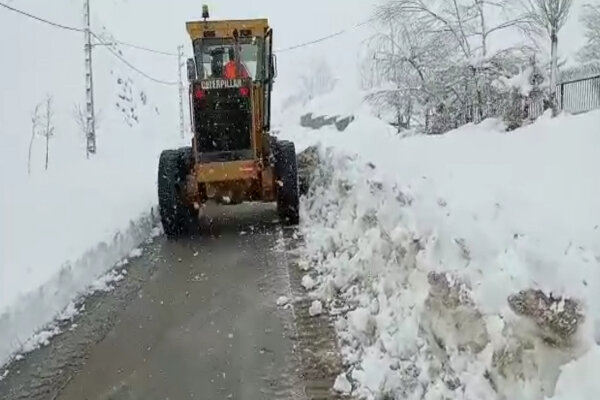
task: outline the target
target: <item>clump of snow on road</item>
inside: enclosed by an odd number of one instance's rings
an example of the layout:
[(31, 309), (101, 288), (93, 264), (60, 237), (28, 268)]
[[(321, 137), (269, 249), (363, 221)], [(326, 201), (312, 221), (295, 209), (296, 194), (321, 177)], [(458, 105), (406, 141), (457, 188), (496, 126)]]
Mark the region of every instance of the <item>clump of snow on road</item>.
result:
[(7, 377), (10, 371), (9, 369), (5, 369), (4, 371), (0, 373), (0, 382)]
[(355, 384), (354, 395), (363, 398), (490, 399), (513, 398), (528, 400), (565, 399), (578, 389), (586, 399), (600, 396), (591, 368), (600, 362), (596, 342), (600, 342), (600, 179), (599, 137), (600, 111), (584, 115), (542, 119), (528, 127), (506, 134), (497, 120), (467, 126), (443, 136), (399, 139), (388, 126), (367, 115), (360, 115), (346, 131), (290, 129), (285, 134), (302, 148), (321, 142), (321, 162), (302, 206), (303, 230), (315, 293), (325, 302), (343, 301), (351, 310), (339, 316), (336, 325), (348, 376)]
[(129, 252), (129, 258), (140, 258), (143, 253), (142, 249), (140, 248), (135, 248)]
[(46, 346), (50, 344), (50, 339), (57, 335), (61, 333), (59, 326), (53, 326), (49, 328), (37, 333), (31, 337), (25, 342), (20, 350), (24, 353), (30, 352), (40, 347)]
[(304, 275), (301, 281), (301, 285), (307, 290), (311, 290), (316, 286), (316, 282), (314, 280), (311, 276), (307, 274), (308, 275)]
[(323, 306), (320, 300), (314, 300), (311, 304), (308, 311), (310, 316), (317, 316), (323, 313)]
[(78, 307), (77, 303), (75, 301), (71, 301), (64, 310), (61, 311), (57, 317), (56, 320), (60, 322), (71, 321), (84, 309), (84, 306)]
[(350, 394), (352, 390), (352, 386), (345, 374), (340, 374), (336, 379), (333, 386), (333, 390), (340, 393), (345, 394)]
[(290, 299), (286, 296), (280, 296), (276, 301), (276, 305), (281, 307), (287, 305), (290, 301)]
[(114, 284), (124, 279), (126, 274), (125, 271), (120, 271), (115, 269), (102, 276), (92, 283), (92, 284), (89, 288), (89, 293), (102, 292), (106, 292), (114, 290)]

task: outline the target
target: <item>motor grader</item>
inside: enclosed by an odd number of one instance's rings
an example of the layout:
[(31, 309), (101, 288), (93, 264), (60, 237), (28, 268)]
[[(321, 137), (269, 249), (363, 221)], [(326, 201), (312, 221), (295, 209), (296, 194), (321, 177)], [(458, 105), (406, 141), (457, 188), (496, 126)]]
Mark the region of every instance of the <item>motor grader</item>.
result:
[(273, 32), (266, 19), (240, 20), (209, 20), (208, 8), (203, 6), (202, 20), (187, 22), (186, 26), (194, 52), (194, 57), (187, 60), (191, 125), (193, 135), (191, 146), (163, 151), (160, 156), (158, 171), (158, 191), (159, 209), (164, 230), (168, 238), (185, 234), (191, 226), (198, 223), (199, 211), (207, 201), (231, 204), (238, 204), (245, 201), (276, 202), (280, 220), (286, 224), (297, 224), (299, 220), (299, 192), (295, 146), (292, 142), (277, 139), (270, 133), (271, 95), (276, 74), (276, 59), (273, 53)]

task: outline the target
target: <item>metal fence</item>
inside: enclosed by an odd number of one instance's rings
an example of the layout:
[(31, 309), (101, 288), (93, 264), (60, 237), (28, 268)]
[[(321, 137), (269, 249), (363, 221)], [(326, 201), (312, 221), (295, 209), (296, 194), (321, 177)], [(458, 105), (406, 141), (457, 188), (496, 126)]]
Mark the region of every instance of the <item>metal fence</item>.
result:
[(574, 114), (582, 113), (600, 108), (600, 75), (592, 77), (563, 82), (558, 85), (557, 90), (557, 100), (559, 109)]

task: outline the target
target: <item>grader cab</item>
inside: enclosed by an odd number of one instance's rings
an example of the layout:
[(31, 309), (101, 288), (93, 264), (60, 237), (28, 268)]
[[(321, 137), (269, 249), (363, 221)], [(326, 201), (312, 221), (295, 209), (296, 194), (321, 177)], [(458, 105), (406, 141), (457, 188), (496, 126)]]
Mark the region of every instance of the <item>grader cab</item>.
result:
[(170, 237), (184, 234), (189, 226), (198, 222), (198, 213), (203, 204), (209, 201), (230, 204), (238, 204), (244, 201), (276, 202), (280, 219), (287, 224), (297, 224), (299, 220), (299, 197), (296, 156), (294, 144), (288, 141), (278, 140), (270, 134), (271, 93), (276, 72), (275, 58), (272, 51), (273, 33), (266, 19), (209, 21), (208, 10), (203, 7), (203, 20), (187, 22), (187, 30), (193, 45), (194, 57), (187, 60), (191, 125), (193, 136), (191, 146), (162, 152), (159, 162), (158, 181), (159, 208), (164, 231)]

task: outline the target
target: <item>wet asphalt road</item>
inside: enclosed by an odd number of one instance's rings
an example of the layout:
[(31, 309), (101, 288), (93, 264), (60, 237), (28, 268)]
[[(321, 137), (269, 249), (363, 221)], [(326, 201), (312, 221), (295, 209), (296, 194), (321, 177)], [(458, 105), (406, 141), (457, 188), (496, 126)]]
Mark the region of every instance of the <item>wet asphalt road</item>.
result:
[[(127, 265), (127, 277), (114, 291), (85, 299), (85, 311), (51, 343), (9, 366), (10, 374), (0, 384), (0, 399), (122, 400), (145, 399), (330, 399), (329, 390), (338, 368), (335, 359), (334, 337), (328, 321), (308, 316), (309, 299), (301, 299), (299, 268), (292, 267), (297, 238), (294, 228), (281, 228), (273, 205), (248, 204), (234, 207), (218, 207), (208, 213), (214, 218), (210, 225), (205, 218), (201, 224), (202, 234), (174, 241), (162, 237), (147, 245), (142, 256)], [(276, 299), (282, 295), (299, 298), (293, 309), (276, 307)]]
[(250, 205), (239, 207), (221, 207), (216, 222), (209, 230), (218, 237), (204, 236), (171, 242), (165, 240), (160, 243), (160, 267), (120, 316), (116, 324), (104, 340), (93, 348), (83, 368), (69, 383), (57, 398), (63, 400), (102, 399), (232, 399), (302, 398), (302, 388), (294, 372), (300, 368), (290, 336), (293, 331), (291, 314), (276, 307), (276, 297), (289, 293), (285, 255), (275, 250), (278, 234), (277, 217), (271, 207)]

